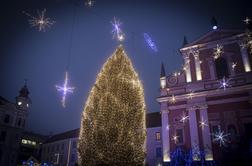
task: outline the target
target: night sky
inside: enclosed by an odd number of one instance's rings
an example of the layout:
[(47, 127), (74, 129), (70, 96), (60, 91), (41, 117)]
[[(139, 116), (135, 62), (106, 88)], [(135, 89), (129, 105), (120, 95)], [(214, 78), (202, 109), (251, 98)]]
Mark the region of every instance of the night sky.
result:
[[(119, 43), (112, 39), (112, 29), (111, 22), (115, 16), (123, 22), (122, 29), (126, 35), (126, 39), (123, 43), (127, 53), (130, 58), (142, 81), (145, 89), (145, 98), (148, 112), (154, 112), (159, 111), (159, 105), (155, 99), (159, 94), (160, 63), (164, 62), (167, 74), (176, 70), (182, 66), (182, 57), (177, 50), (182, 46), (183, 36), (187, 36), (189, 42), (194, 40), (211, 30), (211, 25), (210, 21), (213, 16), (217, 18), (220, 28), (227, 29), (243, 29), (245, 24), (241, 21), (247, 16), (252, 16), (249, 1), (241, 0), (235, 2), (228, 0), (202, 0), (194, 1), (148, 0), (96, 0), (93, 8), (87, 8), (84, 4), (84, 0), (1, 0), (0, 9), (1, 16), (0, 37), (0, 96), (14, 102), (19, 90), (24, 84), (24, 79), (28, 79), (28, 86), (32, 103), (27, 124), (27, 130), (42, 134), (57, 133), (77, 128), (80, 126), (81, 113), (89, 92), (104, 62), (114, 51)], [(23, 10), (36, 16), (36, 9), (42, 10), (47, 9), (46, 15), (57, 22), (45, 32), (40, 32), (29, 25), (27, 15), (21, 14)], [(60, 95), (55, 88), (55, 84), (63, 84), (64, 73), (69, 62), (70, 84), (76, 88), (73, 94), (68, 95), (67, 99), (66, 108), (62, 108), (60, 101)], [(158, 47), (158, 53), (153, 52), (145, 42), (143, 36), (144, 32), (149, 34)], [(72, 43), (70, 39), (72, 26), (73, 24)], [(68, 59), (70, 47), (71, 48), (70, 61)]]

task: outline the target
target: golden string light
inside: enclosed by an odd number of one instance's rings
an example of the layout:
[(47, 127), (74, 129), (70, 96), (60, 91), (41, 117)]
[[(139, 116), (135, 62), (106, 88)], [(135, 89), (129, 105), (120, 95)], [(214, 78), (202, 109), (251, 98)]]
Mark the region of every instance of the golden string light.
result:
[(223, 46), (219, 44), (218, 43), (215, 49), (214, 47), (214, 59), (218, 59), (224, 52), (223, 50)]
[[(146, 149), (144, 145), (146, 136), (145, 115), (146, 110), (145, 106), (143, 86), (130, 60), (126, 54), (122, 46), (119, 46), (113, 54), (105, 63), (97, 77), (95, 83), (90, 92), (84, 108), (81, 122), (81, 126), (79, 138), (79, 151), (80, 165), (141, 165), (144, 161)], [(132, 156), (127, 156), (124, 154), (135, 154)]]

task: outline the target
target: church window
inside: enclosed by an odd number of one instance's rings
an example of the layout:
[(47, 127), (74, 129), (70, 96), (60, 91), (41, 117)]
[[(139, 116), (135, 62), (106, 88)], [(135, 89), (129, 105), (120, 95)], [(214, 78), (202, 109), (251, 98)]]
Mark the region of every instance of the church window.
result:
[(229, 77), (228, 65), (226, 59), (222, 57), (219, 57), (219, 58), (215, 60), (216, 74), (218, 79), (222, 79), (223, 77), (227, 77), (225, 78)]

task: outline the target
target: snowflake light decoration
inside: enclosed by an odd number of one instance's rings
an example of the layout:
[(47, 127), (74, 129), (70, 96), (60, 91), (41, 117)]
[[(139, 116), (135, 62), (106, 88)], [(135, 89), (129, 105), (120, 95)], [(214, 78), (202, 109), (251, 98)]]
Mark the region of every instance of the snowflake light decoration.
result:
[(125, 38), (125, 36), (120, 27), (122, 24), (121, 22), (114, 17), (114, 21), (112, 22), (111, 23), (113, 27), (112, 31), (113, 37), (113, 38), (117, 38), (118, 41), (123, 41)]
[(169, 102), (173, 104), (176, 103), (176, 99), (174, 95), (173, 94)]
[(75, 89), (74, 87), (70, 87), (68, 84), (70, 83), (68, 83), (69, 81), (68, 77), (68, 73), (66, 70), (65, 74), (65, 78), (64, 83), (62, 86), (57, 85), (55, 86), (57, 90), (57, 91), (62, 92), (62, 98), (61, 102), (63, 107), (66, 107), (65, 102), (66, 104), (66, 97), (68, 93), (73, 93), (74, 89)]
[(218, 59), (222, 54), (224, 51), (223, 50), (223, 46), (218, 44), (217, 45), (215, 49), (214, 47), (214, 59)]
[(179, 136), (177, 136), (176, 134), (172, 136), (172, 140), (173, 140), (175, 144), (177, 144)]
[(188, 119), (189, 121), (189, 116), (187, 116), (183, 111), (183, 113), (180, 119), (180, 122), (185, 123)]
[(234, 71), (237, 65), (237, 62), (232, 62), (232, 70)]
[(226, 88), (230, 87), (229, 83), (230, 79), (225, 80), (227, 79), (224, 77), (223, 78), (220, 82), (219, 80), (220, 86), (219, 88), (221, 89), (222, 87), (225, 91), (226, 89)]
[(145, 40), (148, 45), (154, 52), (158, 52), (157, 46), (156, 45), (149, 35), (146, 33), (143, 34)]
[(40, 12), (41, 11), (37, 11), (37, 17), (33, 16), (30, 14), (24, 11), (22, 12), (31, 19), (28, 20), (29, 24), (33, 27), (35, 27), (40, 31), (41, 31), (45, 32), (47, 28), (49, 28), (56, 22), (50, 19), (50, 18), (45, 16), (46, 10), (47, 9), (45, 9)]
[(251, 20), (250, 18), (246, 17), (245, 21), (244, 19), (243, 21), (244, 21), (246, 25), (250, 24)]
[(200, 122), (199, 120), (199, 125), (202, 129), (203, 131), (205, 127), (208, 127), (206, 119), (205, 121), (203, 117), (202, 116)]
[(87, 7), (91, 7), (94, 6), (94, 2), (96, 1), (91, 0), (87, 0), (85, 3), (85, 4)]
[(213, 142), (218, 142), (220, 147), (223, 145), (223, 146), (227, 146), (226, 142), (227, 144), (227, 136), (231, 135), (229, 134), (225, 134), (223, 130), (222, 132), (219, 125), (218, 127), (218, 131), (217, 132), (212, 134), (213, 136)]

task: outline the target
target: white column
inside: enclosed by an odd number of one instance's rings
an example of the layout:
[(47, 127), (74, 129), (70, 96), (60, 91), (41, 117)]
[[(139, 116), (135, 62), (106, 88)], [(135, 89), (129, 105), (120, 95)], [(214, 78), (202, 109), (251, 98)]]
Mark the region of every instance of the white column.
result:
[(199, 51), (197, 50), (198, 51), (193, 51), (193, 54), (195, 61), (196, 77), (197, 80), (202, 80), (202, 76), (200, 63), (199, 56)]
[(203, 123), (207, 125), (202, 125), (201, 127), (203, 143), (204, 147), (205, 155), (205, 160), (213, 160), (212, 146), (210, 132), (208, 118), (207, 107), (206, 107), (200, 110), (200, 112), (201, 122), (205, 122)]
[(189, 55), (184, 55), (184, 59), (185, 65), (184, 67), (186, 75), (186, 82), (192, 82), (191, 72), (190, 67), (190, 62)]
[[(195, 147), (194, 148), (193, 150), (197, 150), (198, 151), (199, 149), (199, 143), (198, 128), (196, 114), (195, 108), (194, 110), (193, 108), (189, 110), (189, 117), (190, 121), (189, 119), (190, 135), (191, 143), (191, 147)], [(195, 152), (194, 152), (193, 156), (193, 160), (197, 160), (199, 159), (197, 154), (199, 154), (199, 152)]]
[(168, 115), (168, 111), (167, 104), (166, 102), (162, 102), (161, 105), (162, 121), (162, 136), (163, 152), (163, 162), (170, 162), (170, 145), (169, 130)]
[(245, 45), (241, 44), (240, 45), (240, 51), (241, 53), (244, 66), (245, 72), (250, 72), (251, 70), (250, 64), (248, 56), (247, 48), (243, 46)]

